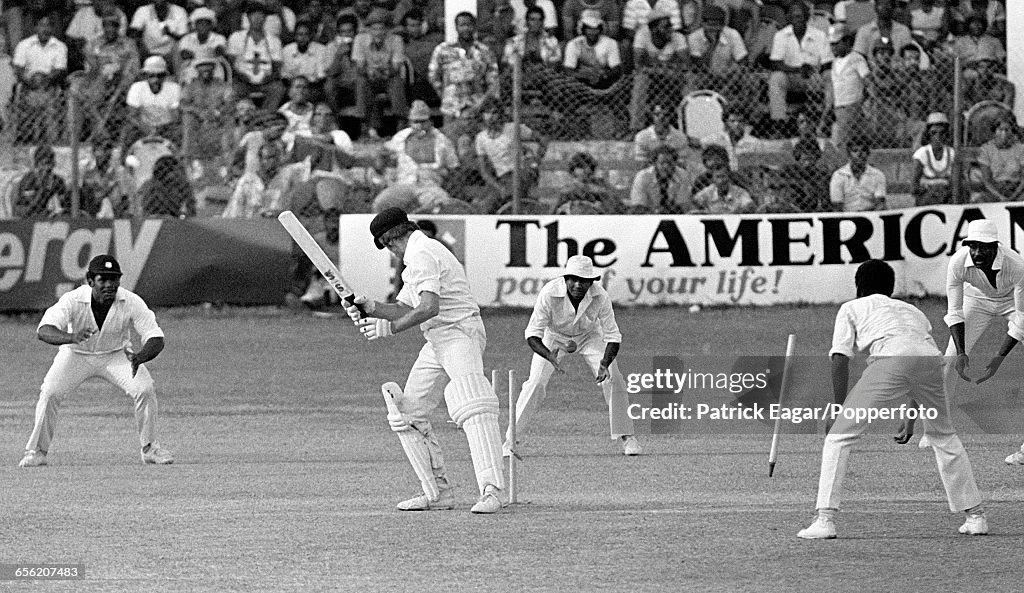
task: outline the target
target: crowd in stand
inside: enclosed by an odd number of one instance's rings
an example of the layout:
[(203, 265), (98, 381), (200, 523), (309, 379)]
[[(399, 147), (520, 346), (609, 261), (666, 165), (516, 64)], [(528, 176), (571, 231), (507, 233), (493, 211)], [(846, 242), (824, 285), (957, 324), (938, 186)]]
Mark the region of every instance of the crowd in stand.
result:
[[(873, 148), (913, 148), (914, 173), (910, 191), (918, 204), (951, 202), (951, 138), (953, 59), (959, 56), (965, 82), (964, 108), (990, 103), (997, 110), (966, 184), (977, 200), (1019, 200), (1024, 159), (1015, 121), (1002, 115), (1013, 104), (1015, 89), (1005, 77), (1006, 8), (996, 0), (849, 0), (813, 3), (796, 0), (479, 0), (476, 13), (455, 17), (456, 41), (444, 42), (443, 2), (427, 0), (313, 0), (289, 5), (278, 0), (160, 0), (144, 5), (106, 0), (18, 0), (3, 3), (3, 31), (16, 83), (5, 93), (17, 142), (40, 145), (15, 197), (15, 216), (57, 215), (68, 211), (67, 188), (54, 179), (52, 149), (64, 122), (69, 91), (82, 98), (80, 118), (96, 164), (82, 176), (81, 211), (94, 217), (129, 214), (122, 177), (141, 166), (151, 173), (139, 214), (185, 216), (197, 211), (191, 189), (176, 190), (210, 164), (233, 189), (223, 216), (246, 217), (274, 214), (304, 196), (309, 208), (326, 214), (395, 205), (423, 211), (496, 212), (511, 201), (518, 143), (523, 141), (521, 198), (529, 204), (549, 139), (589, 138), (593, 112), (611, 119), (620, 137), (635, 137), (637, 172), (626, 196), (607, 184), (594, 157), (582, 152), (565, 163), (572, 179), (558, 200), (564, 211), (706, 213), (883, 209), (887, 192), (885, 175), (866, 162)], [(720, 132), (700, 138), (680, 126), (676, 108), (691, 92), (715, 90), (725, 105)], [(517, 60), (526, 99), (544, 112), (515, 129), (508, 110)], [(744, 171), (742, 154), (778, 150), (781, 145), (793, 163)], [(372, 171), (372, 203), (353, 199), (353, 166)], [(354, 151), (352, 139), (386, 140), (377, 155)], [(147, 148), (134, 156), (142, 141), (160, 137), (178, 148)]]

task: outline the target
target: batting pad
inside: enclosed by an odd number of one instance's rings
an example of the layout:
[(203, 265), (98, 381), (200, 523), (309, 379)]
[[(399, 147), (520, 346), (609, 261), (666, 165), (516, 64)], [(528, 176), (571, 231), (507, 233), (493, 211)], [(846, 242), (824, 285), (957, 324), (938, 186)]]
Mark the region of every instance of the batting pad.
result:
[(453, 377), (444, 390), (444, 395), (450, 416), (457, 426), (461, 428), (466, 420), (480, 414), (493, 414), (496, 418), (498, 414), (498, 399), (491, 385), (481, 373)]
[(466, 420), (462, 426), (467, 438), (481, 495), (489, 484), (501, 489), (505, 489), (504, 466), (501, 445), (501, 432), (499, 426), (497, 413), (485, 413), (474, 415)]
[(400, 442), (421, 485), (423, 491), (432, 501), (439, 498), (438, 480), (446, 482), (443, 458), (440, 445), (434, 436), (431, 424), (427, 422), (408, 423), (398, 409), (397, 404), (403, 397), (403, 392), (397, 383), (389, 382), (381, 386), (388, 410), (388, 420), (391, 427), (398, 435)]

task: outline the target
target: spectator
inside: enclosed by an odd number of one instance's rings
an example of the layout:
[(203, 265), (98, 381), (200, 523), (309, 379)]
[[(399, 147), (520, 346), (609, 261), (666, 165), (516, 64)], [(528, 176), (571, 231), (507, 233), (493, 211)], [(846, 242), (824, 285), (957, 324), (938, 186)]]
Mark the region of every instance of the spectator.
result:
[(607, 89), (620, 79), (622, 72), (622, 63), (618, 44), (612, 38), (605, 34), (605, 23), (597, 13), (584, 13), (579, 20), (580, 35), (568, 42), (565, 47), (563, 65), (564, 69), (576, 79), (594, 89)]
[(908, 118), (917, 126), (919, 121), (922, 126), (930, 111), (941, 109), (949, 97), (939, 82), (935, 78), (935, 72), (930, 68), (922, 70), (921, 61), (924, 52), (918, 44), (912, 43), (900, 49), (900, 58), (893, 66), (897, 77), (904, 81), (901, 91), (901, 100)]
[(486, 98), (500, 96), (496, 59), (487, 46), (475, 40), (476, 17), (468, 12), (461, 12), (454, 17), (458, 36), (457, 41), (438, 44), (432, 55), (428, 74), (431, 83), (442, 100), (441, 111), (445, 118), (444, 125), (445, 136), (452, 139), (458, 148), (460, 155), (468, 155), (470, 148), (470, 139), (475, 127), (475, 121), (480, 106)]
[(670, 30), (681, 31), (683, 26), (680, 7), (678, 0), (627, 0), (624, 5), (622, 13), (622, 32), (625, 40), (632, 40), (646, 27), (650, 26), (652, 13), (662, 15), (670, 20)]
[[(230, 85), (215, 78), (214, 73), (217, 63), (211, 58), (200, 58), (195, 60), (194, 65), (198, 73), (197, 78), (186, 85), (182, 92), (181, 105), (183, 125), (183, 144), (184, 152), (192, 161), (230, 155), (231, 147), (228, 125), (234, 103)], [(193, 162), (193, 169), (198, 170), (197, 163)], [(225, 167), (230, 163), (224, 162)]]
[(69, 52), (69, 58), (74, 65), (68, 69), (73, 72), (79, 68), (73, 66), (84, 66), (84, 50), (87, 43), (103, 36), (103, 29), (102, 22), (103, 16), (109, 14), (116, 19), (119, 37), (125, 36), (127, 31), (127, 17), (121, 9), (115, 6), (111, 0), (98, 0), (93, 1), (86, 0), (84, 4), (75, 3), (77, 8), (65, 31), (65, 37)]
[(424, 13), (418, 8), (412, 8), (404, 14), (402, 21), (403, 29), (404, 50), (408, 63), (412, 67), (411, 81), (407, 89), (407, 100), (421, 100), (434, 109), (440, 106), (441, 101), (428, 78), (430, 59), (435, 47), (444, 40), (443, 29), (439, 30), (429, 29), (425, 31), (424, 22)]
[(191, 184), (184, 168), (175, 156), (161, 156), (154, 164), (151, 178), (146, 181), (138, 190), (138, 195), (143, 198), (145, 215), (178, 218), (193, 217), (196, 213), (196, 204)]
[(687, 36), (691, 61), (695, 68), (696, 74), (688, 85), (689, 89), (714, 89), (724, 96), (730, 104), (738, 104), (760, 95), (760, 86), (756, 80), (751, 79), (747, 71), (747, 63), (748, 53), (743, 39), (738, 31), (725, 25), (727, 17), (726, 11), (719, 6), (709, 5), (703, 9), (702, 27), (695, 30)]
[[(294, 12), (279, 0), (249, 0), (261, 3), (264, 8), (265, 19), (262, 27), (266, 34), (279, 40), (289, 40), (297, 24), (297, 19)], [(241, 30), (248, 30), (252, 23), (250, 15), (252, 11), (245, 11), (242, 15)]]
[(977, 158), (977, 163), (981, 171), (981, 188), (976, 188), (982, 192), (973, 196), (971, 202), (1015, 202), (1024, 199), (1024, 145), (1021, 144), (1017, 135), (1017, 127), (1010, 116), (996, 122), (993, 138), (980, 147)]
[(311, 131), (311, 123), (315, 106), (310, 100), (310, 94), (308, 90), (308, 84), (305, 78), (300, 75), (293, 79), (289, 89), (289, 101), (279, 108), (277, 112), (287, 117), (288, 125), (282, 135), (281, 139), (289, 149), (293, 146), (296, 135), (309, 135)]
[(936, 0), (920, 0), (919, 5), (911, 10), (911, 29), (913, 34), (921, 38), (924, 43), (930, 47), (946, 39), (949, 33), (951, 20), (951, 14), (945, 6), (937, 5)]
[(130, 204), (127, 197), (125, 173), (122, 167), (112, 158), (114, 146), (106, 142), (95, 142), (92, 147), (93, 159), (84, 169), (81, 174), (80, 211), (94, 218), (122, 218), (130, 216)]
[(737, 110), (723, 111), (724, 131), (701, 139), (701, 145), (706, 146), (712, 144), (716, 144), (724, 147), (728, 155), (728, 166), (730, 170), (735, 171), (739, 169), (738, 155), (746, 154), (765, 150), (765, 142), (751, 134), (752, 129), (741, 112)]
[(304, 160), (304, 154), (311, 154), (311, 174), (317, 200), (325, 220), (336, 219), (341, 212), (361, 212), (365, 209), (350, 202), (352, 186), (354, 182), (349, 171), (350, 167), (357, 164), (351, 139), (346, 132), (338, 129), (331, 108), (323, 102), (315, 106), (309, 134), (297, 136), (292, 158), (296, 162)]
[(232, 150), (241, 145), (242, 138), (250, 132), (255, 131), (257, 122), (257, 109), (251, 100), (247, 98), (236, 99), (234, 106), (234, 115), (232, 125), (229, 136)]
[(357, 31), (362, 31), (368, 28), (367, 19), (370, 15), (374, 7), (374, 0), (354, 0), (351, 6), (340, 11), (338, 14), (339, 21), (342, 17), (354, 17)]
[(327, 74), (327, 47), (313, 40), (313, 24), (308, 21), (300, 21), (295, 25), (294, 32), (295, 41), (285, 46), (282, 50), (282, 68), (281, 75), (284, 83), (290, 86), (295, 78), (302, 77), (306, 79), (309, 95), (315, 101), (322, 101), (325, 96), (325, 82)]
[(695, 208), (692, 198), (692, 187), (695, 179), (693, 174), (680, 161), (678, 153), (673, 146), (662, 144), (655, 147), (651, 152), (651, 164), (637, 173), (633, 181), (628, 206), (635, 212), (639, 210), (647, 213), (658, 214), (687, 214)]
[(533, 8), (538, 8), (542, 11), (543, 21), (542, 29), (550, 33), (555, 33), (558, 29), (558, 13), (552, 0), (508, 0), (514, 14), (513, 23), (518, 34), (525, 33), (528, 28), (527, 18), (529, 10)]
[(871, 73), (866, 59), (861, 54), (852, 51), (854, 39), (852, 34), (847, 34), (840, 28), (836, 27), (829, 33), (835, 58), (832, 64), (831, 74), (834, 121), (831, 138), (833, 145), (839, 149), (843, 149), (855, 130), (860, 128), (865, 89), (865, 80)]
[(250, 29), (233, 32), (229, 38), (227, 52), (232, 60), (235, 73), (233, 80), (236, 97), (248, 97), (255, 100), (262, 98), (263, 109), (269, 111), (276, 110), (281, 103), (284, 93), (284, 87), (280, 79), (281, 66), (283, 57), (280, 39), (267, 33), (264, 28), (267, 12), (266, 6), (257, 0), (249, 0), (245, 6), (245, 12), (251, 25)]
[(131, 35), (140, 41), (139, 54), (145, 56), (160, 56), (166, 60), (173, 59), (172, 53), (175, 47), (176, 42), (189, 32), (189, 18), (185, 9), (166, 0), (154, 0), (153, 4), (146, 4), (138, 8), (133, 15), (130, 26)]
[(188, 85), (198, 74), (196, 66), (197, 61), (211, 61), (216, 68), (218, 60), (226, 55), (227, 39), (220, 34), (213, 31), (216, 24), (216, 15), (211, 9), (204, 7), (199, 7), (190, 14), (189, 19), (194, 30), (183, 37), (178, 43), (178, 55), (181, 65), (179, 79), (184, 85)]
[(693, 186), (693, 192), (697, 193), (712, 184), (712, 170), (723, 167), (730, 170), (733, 183), (747, 188), (749, 181), (735, 171), (732, 171), (729, 167), (729, 153), (724, 146), (717, 144), (710, 144), (703, 148), (701, 156), (702, 164), (704, 171), (696, 177)]
[(788, 24), (788, 17), (781, 7), (773, 5), (763, 6), (760, 24), (749, 38), (746, 43), (749, 54), (748, 60), (751, 65), (759, 69), (771, 70), (770, 56), (775, 35)]
[(561, 18), (562, 24), (562, 39), (569, 40), (582, 34), (581, 25), (583, 15), (589, 12), (595, 15), (598, 19), (603, 20), (606, 34), (613, 39), (618, 38), (619, 33), (620, 17), (619, 3), (615, 0), (565, 0), (562, 6)]
[(84, 50), (86, 69), (83, 91), (86, 98), (82, 103), (86, 118), (91, 123), (93, 141), (112, 141), (111, 123), (123, 121), (127, 90), (136, 79), (140, 67), (136, 44), (123, 36), (120, 31), (121, 20), (115, 12), (106, 12), (102, 18), (103, 34), (87, 42)]
[(781, 192), (784, 202), (789, 203), (793, 212), (822, 212), (831, 211), (829, 196), (829, 176), (820, 163), (823, 154), (816, 140), (808, 138), (800, 138), (793, 148), (792, 154), (795, 162), (782, 167), (779, 174), (782, 182)]
[(998, 62), (994, 55), (987, 52), (979, 54), (973, 66), (977, 74), (973, 79), (967, 79), (964, 92), (964, 106), (968, 108), (980, 102), (988, 100), (1000, 102), (1009, 108), (1014, 108), (1015, 89), (1014, 85), (1002, 75), (996, 72)]
[(269, 142), (262, 145), (258, 151), (259, 164), (257, 169), (245, 173), (237, 182), (231, 197), (222, 215), (223, 218), (241, 218), (274, 217), (283, 210), (290, 208), (291, 197), (298, 187), (308, 179), (309, 168), (306, 162), (284, 165), (280, 144), (276, 142)]
[(520, 56), (523, 64), (524, 86), (530, 86), (530, 80), (533, 70), (542, 69), (548, 71), (562, 63), (562, 51), (559, 41), (555, 36), (544, 29), (544, 14), (542, 9), (535, 5), (527, 9), (525, 30), (517, 34), (506, 42), (503, 53), (503, 60), (505, 64), (511, 66), (516, 55)]
[(787, 118), (787, 93), (791, 90), (800, 90), (823, 98), (827, 90), (827, 84), (821, 73), (828, 73), (833, 57), (826, 33), (818, 29), (807, 27), (808, 9), (802, 2), (796, 2), (789, 9), (789, 25), (780, 30), (774, 37), (770, 58), (772, 69), (769, 79), (769, 91), (770, 117), (776, 130), (782, 127)]
[(430, 112), (425, 103), (417, 101), (413, 103), (409, 113), (409, 127), (398, 132), (384, 147), (387, 154), (397, 162), (397, 181), (383, 190), (373, 201), (373, 212), (379, 212), (394, 205), (410, 212), (422, 209), (431, 209), (452, 202), (453, 198), (442, 188), (448, 175), (459, 166), (459, 159), (454, 146), (447, 136), (434, 128), (430, 118)]
[(413, 32), (408, 26), (406, 20), (410, 13), (415, 11), (418, 30), (417, 38), (426, 36), (435, 37), (439, 36), (442, 38), (445, 31), (445, 24), (444, 3), (434, 2), (427, 0), (398, 0), (392, 15), (392, 22), (401, 24), (405, 33), (411, 36)]
[(340, 15), (336, 22), (337, 37), (328, 44), (327, 49), (330, 65), (327, 70), (327, 76), (325, 92), (329, 104), (337, 114), (344, 108), (355, 104), (356, 67), (352, 61), (352, 50), (354, 39), (357, 34), (358, 26), (354, 15)]
[(846, 30), (850, 32), (855, 32), (872, 21), (875, 17), (875, 13), (874, 0), (841, 0), (834, 5), (833, 13), (836, 23), (844, 25)]
[(402, 114), (406, 113), (406, 82), (404, 44), (400, 36), (389, 33), (390, 24), (388, 12), (376, 7), (366, 20), (369, 31), (358, 34), (354, 40), (352, 59), (356, 69), (356, 117), (362, 120), (367, 135), (372, 138), (379, 138), (384, 116), (376, 99), (378, 92), (388, 92), (391, 113)]
[(239, 142), (233, 161), (244, 161), (244, 172), (258, 172), (260, 165), (260, 148), (267, 144), (274, 144), (278, 146), (278, 155), (287, 155), (286, 146), (281, 139), (290, 122), (283, 113), (275, 113), (266, 117), (258, 124), (257, 128), (244, 135)]
[(645, 115), (645, 106), (660, 103), (678, 104), (682, 97), (685, 86), (684, 74), (689, 67), (689, 52), (685, 37), (672, 29), (670, 13), (660, 10), (654, 10), (647, 15), (648, 24), (638, 31), (633, 41), (634, 75), (632, 91), (629, 109), (631, 129), (635, 132), (643, 127)]
[(859, 137), (855, 137), (848, 142), (849, 163), (835, 171), (831, 177), (829, 194), (831, 203), (836, 210), (851, 212), (879, 210), (884, 209), (886, 194), (886, 179), (882, 171), (868, 164), (870, 149), (866, 139)]
[(865, 84), (867, 95), (863, 110), (866, 129), (875, 140), (877, 145), (884, 147), (905, 147), (910, 145), (915, 132), (915, 127), (910, 120), (908, 114), (912, 106), (903, 102), (906, 80), (900, 71), (893, 66), (893, 46), (887, 40), (878, 40), (872, 53), (871, 72)]
[(36, 34), (20, 41), (15, 48), (12, 64), (17, 81), (22, 87), (16, 107), (18, 118), (18, 137), (27, 142), (39, 137), (50, 144), (56, 139), (56, 131), (62, 106), (62, 88), (67, 71), (67, 46), (53, 36), (53, 16), (45, 15), (37, 20), (35, 28)]
[(651, 109), (651, 119), (652, 125), (638, 132), (634, 138), (634, 160), (642, 167), (652, 166), (655, 148), (662, 145), (671, 146), (676, 152), (677, 158), (685, 167), (688, 163), (698, 161), (690, 145), (690, 139), (682, 132), (673, 125), (675, 116), (674, 110), (661, 104), (656, 104)]
[(735, 214), (750, 213), (756, 211), (757, 205), (747, 190), (733, 182), (732, 175), (727, 167), (719, 166), (711, 170), (711, 177), (712, 183), (697, 193), (693, 198), (696, 209), (692, 212), (704, 214)]
[(888, 40), (894, 48), (901, 48), (905, 45), (912, 43), (913, 39), (909, 28), (904, 24), (897, 22), (893, 19), (893, 0), (876, 0), (875, 5), (876, 18), (868, 24), (857, 29), (854, 45), (854, 50), (860, 53), (869, 60), (872, 55), (872, 49), (879, 40)]
[(129, 123), (125, 130), (124, 148), (130, 146), (138, 139), (148, 136), (160, 136), (174, 142), (179, 142), (181, 131), (179, 113), (181, 98), (181, 87), (176, 82), (169, 80), (166, 63), (162, 56), (151, 56), (145, 60), (142, 70), (145, 80), (134, 83), (129, 88), (126, 99), (129, 113)]
[(984, 17), (986, 23), (990, 25), (992, 34), (1000, 38), (1006, 37), (1006, 13), (1003, 4), (996, 0), (960, 0), (959, 5), (954, 12), (953, 16), (960, 28), (964, 28), (965, 23), (969, 22), (970, 18), (976, 16)]
[(599, 213), (616, 213), (619, 201), (614, 194), (614, 190), (605, 179), (597, 175), (598, 163), (591, 154), (584, 152), (578, 152), (571, 156), (567, 164), (567, 169), (570, 175), (569, 184), (560, 192), (558, 202), (555, 208), (555, 212), (564, 211), (567, 205), (571, 210), (574, 204), (578, 207), (582, 204), (584, 209)]
[(936, 112), (929, 115), (926, 122), (925, 144), (913, 153), (914, 169), (912, 184), (912, 192), (916, 200), (916, 206), (952, 203), (952, 179), (955, 150), (947, 144), (949, 129), (949, 120), (945, 114)]
[(70, 214), (71, 206), (70, 193), (63, 179), (54, 173), (55, 157), (53, 149), (47, 145), (41, 145), (34, 150), (32, 169), (23, 176), (17, 185), (13, 213), (16, 218), (44, 218)]
[[(486, 214), (495, 212), (505, 203), (513, 198), (513, 175), (516, 165), (515, 125), (510, 121), (505, 106), (495, 99), (488, 99), (481, 108), (481, 116), (484, 127), (476, 136), (475, 149), (478, 170), (485, 183), (494, 192), (489, 192), (486, 199), (474, 204), (478, 212)], [(539, 164), (546, 151), (548, 141), (527, 126), (520, 123), (519, 137), (524, 149), (520, 180), (520, 199), (525, 201), (530, 188), (536, 185), (539, 175)]]
[[(329, 8), (320, 0), (308, 0), (302, 3), (295, 26), (296, 30), (301, 22), (309, 23), (311, 41), (319, 44), (324, 47), (335, 38), (336, 34), (336, 18), (333, 0), (328, 0)], [(322, 67), (326, 68), (327, 64)]]
[[(965, 32), (955, 37), (953, 52), (960, 57), (962, 63), (969, 65), (985, 57), (1002, 61), (1007, 54), (999, 40), (987, 33), (988, 24), (983, 16), (975, 15), (968, 19)], [(973, 77), (973, 73), (964, 72), (966, 76)]]

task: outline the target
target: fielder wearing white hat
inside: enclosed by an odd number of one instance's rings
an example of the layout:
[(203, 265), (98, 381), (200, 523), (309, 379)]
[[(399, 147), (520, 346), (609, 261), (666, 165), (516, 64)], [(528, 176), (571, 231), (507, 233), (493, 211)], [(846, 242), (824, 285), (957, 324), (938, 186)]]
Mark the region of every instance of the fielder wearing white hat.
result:
[(964, 244), (971, 243), (999, 243), (998, 231), (994, 222), (986, 219), (978, 219), (970, 222), (968, 226), (968, 232), (966, 237), (963, 241)]
[[(533, 352), (530, 375), (522, 387), (516, 407), (517, 428), (523, 428), (546, 397), (546, 386), (555, 372), (561, 372), (560, 354), (578, 354), (583, 357), (601, 386), (609, 411), (610, 439), (622, 442), (623, 454), (630, 456), (641, 455), (642, 449), (634, 435), (633, 422), (628, 413), (629, 401), (626, 384), (616, 362), (622, 338), (614, 316), (611, 299), (598, 280), (591, 258), (580, 254), (568, 258), (562, 277), (547, 282), (539, 293), (525, 335), (527, 344)], [(504, 456), (516, 454), (517, 443), (512, 442), (513, 436), (509, 428), (503, 447)]]

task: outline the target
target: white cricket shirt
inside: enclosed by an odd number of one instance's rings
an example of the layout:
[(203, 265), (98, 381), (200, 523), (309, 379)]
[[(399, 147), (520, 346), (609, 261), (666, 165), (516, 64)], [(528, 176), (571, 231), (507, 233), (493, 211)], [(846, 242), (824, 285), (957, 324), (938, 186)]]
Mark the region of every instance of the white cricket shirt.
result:
[[(156, 322), (155, 315), (148, 307), (141, 297), (123, 288), (118, 288), (116, 297), (99, 332), (88, 339), (78, 344), (66, 344), (59, 347), (63, 349), (69, 349), (78, 354), (93, 355), (108, 354), (122, 350), (131, 344), (131, 329), (139, 335), (142, 343), (156, 337), (163, 338), (164, 334)], [(92, 290), (90, 286), (84, 285), (66, 293), (52, 306), (46, 310), (38, 326), (51, 325), (63, 331), (72, 333), (80, 329), (89, 328), (97, 329), (97, 325), (91, 308)]]
[(991, 268), (997, 271), (995, 287), (991, 284), (983, 271), (975, 267), (968, 247), (961, 247), (951, 258), (947, 268), (946, 292), (947, 296), (947, 314), (943, 317), (948, 327), (964, 322), (964, 298), (969, 298), (996, 301), (1007, 301), (1012, 299), (1014, 303), (1014, 312), (1011, 316), (1008, 325), (1008, 335), (1019, 341), (1024, 341), (1024, 258), (1000, 244)]
[(560, 277), (547, 282), (539, 293), (525, 333), (526, 338), (532, 337), (543, 338), (546, 329), (562, 340), (573, 339), (595, 331), (601, 331), (605, 343), (615, 342), (621, 344), (622, 336), (615, 320), (611, 299), (599, 282), (595, 282), (585, 295), (578, 308), (574, 309), (568, 295), (564, 277)]
[(830, 355), (837, 354), (853, 357), (856, 350), (867, 350), (870, 356), (937, 356), (941, 354), (930, 334), (931, 326), (927, 318), (919, 309), (905, 302), (879, 294), (875, 294), (847, 302), (841, 306), (836, 318)]
[(430, 329), (456, 323), (479, 314), (479, 308), (471, 292), (463, 267), (451, 252), (441, 243), (428, 237), (418, 230), (413, 232), (409, 238), (403, 260), (405, 267), (402, 274), (404, 285), (398, 296), (397, 301), (414, 308), (420, 304), (422, 292), (431, 292), (439, 296), (439, 314), (421, 324), (420, 329), (425, 332)]

